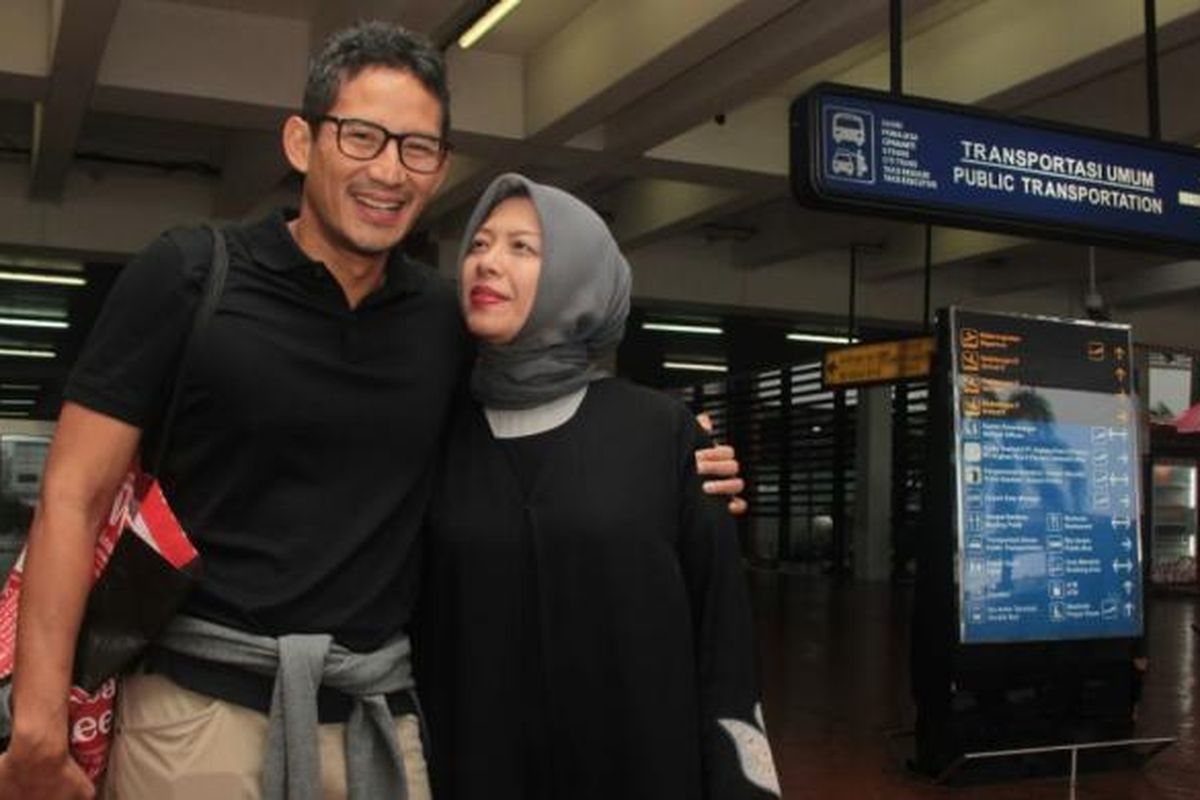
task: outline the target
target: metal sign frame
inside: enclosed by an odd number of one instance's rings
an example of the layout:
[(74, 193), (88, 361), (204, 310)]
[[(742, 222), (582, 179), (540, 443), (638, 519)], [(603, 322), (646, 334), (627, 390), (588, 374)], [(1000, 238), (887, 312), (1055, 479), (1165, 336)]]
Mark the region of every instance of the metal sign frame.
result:
[[(1200, 149), (1138, 137), (1016, 116), (940, 101), (904, 96), (825, 82), (793, 101), (790, 112), (791, 184), (794, 196), (802, 204), (820, 209), (870, 214), (907, 220), (986, 230), (1007, 234), (1042, 237), (1131, 248), (1155, 250), (1193, 257), (1200, 253), (1200, 206), (1197, 210), (1196, 236), (1190, 239), (1173, 236), (1162, 236), (1092, 224), (1067, 222), (1007, 211), (988, 212), (953, 202), (929, 202), (875, 195), (862, 188), (851, 191), (839, 188), (822, 179), (824, 148), (820, 115), (823, 99), (835, 96), (960, 117), (974, 122), (995, 123), (1027, 129), (1033, 132), (1079, 137), (1102, 146), (1117, 145), (1195, 161), (1200, 176)], [(864, 141), (871, 131), (859, 132), (855, 126), (848, 126), (840, 135), (848, 144)], [(840, 169), (854, 172), (860, 168), (851, 152)], [(1200, 197), (1200, 183), (1195, 188)]]

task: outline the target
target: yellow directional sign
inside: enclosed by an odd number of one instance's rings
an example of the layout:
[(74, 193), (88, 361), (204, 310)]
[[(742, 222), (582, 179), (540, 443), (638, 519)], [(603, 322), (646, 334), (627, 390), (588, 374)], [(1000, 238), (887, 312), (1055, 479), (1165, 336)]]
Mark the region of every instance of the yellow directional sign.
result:
[(836, 388), (883, 383), (913, 378), (927, 377), (930, 373), (934, 342), (932, 337), (915, 338), (858, 345), (827, 351), (825, 355), (823, 375), (824, 385), (828, 388)]

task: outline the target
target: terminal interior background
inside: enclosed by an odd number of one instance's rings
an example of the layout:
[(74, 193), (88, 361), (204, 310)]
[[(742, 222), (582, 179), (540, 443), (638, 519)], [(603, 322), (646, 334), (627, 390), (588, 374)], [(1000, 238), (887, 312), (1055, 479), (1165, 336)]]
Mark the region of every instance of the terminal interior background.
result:
[[(822, 352), (851, 335), (866, 342), (923, 333), (929, 308), (948, 306), (1082, 318), (1098, 314), (1133, 326), (1150, 482), (1144, 512), (1150, 614), (1159, 615), (1141, 724), (1180, 738), (1167, 752), (1137, 769), (1084, 777), (1082, 797), (1200, 797), (1196, 721), (1196, 477), (1200, 448), (1169, 424), (1197, 400), (1200, 262), (1175, 255), (933, 226), (929, 231), (930, 298), (925, 297), (926, 224), (802, 209), (789, 191), (788, 110), (792, 100), (822, 81), (888, 90), (888, 3), (884, 0), (526, 0), (477, 44), (464, 50), (452, 41), (481, 4), (446, 0), (4, 0), (0, 5), (0, 273), (67, 277), (59, 284), (0, 279), (0, 449), (3, 453), (1, 559), (6, 566), (19, 547), (63, 381), (122, 262), (168, 226), (254, 218), (276, 205), (295, 203), (297, 184), (279, 153), (279, 125), (299, 106), (307, 58), (326, 33), (358, 18), (389, 18), (419, 30), (446, 47), (452, 93), (453, 159), (447, 181), (407, 247), (450, 274), (465, 213), (492, 176), (511, 169), (579, 193), (606, 218), (633, 266), (635, 307), (618, 365), (622, 375), (676, 392), (715, 415), (719, 434), (736, 442), (750, 488), (751, 514), (739, 522), (761, 631), (767, 719), (786, 795), (832, 797), (1065, 797), (1062, 779), (1046, 776), (947, 789), (906, 773), (904, 737), (912, 722), (904, 670), (912, 541), (918, 536), (927, 386), (921, 381), (837, 394), (821, 391)], [(905, 94), (1136, 136), (1148, 134), (1143, 4), (1138, 0), (905, 0), (902, 77)], [(1162, 140), (1190, 146), (1200, 143), (1200, 0), (1157, 0)], [(707, 334), (658, 330), (661, 323), (700, 326)]]

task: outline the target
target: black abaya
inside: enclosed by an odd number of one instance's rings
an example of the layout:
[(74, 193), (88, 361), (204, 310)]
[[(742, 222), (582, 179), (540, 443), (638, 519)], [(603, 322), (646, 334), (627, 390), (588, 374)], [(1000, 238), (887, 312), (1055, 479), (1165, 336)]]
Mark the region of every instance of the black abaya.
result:
[(442, 482), (429, 519), (421, 634), (417, 642), (419, 677), (430, 729), (435, 796), (441, 800), (765, 798), (775, 778), (761, 724), (753, 656), (754, 638), (735, 531), (721, 504), (703, 495), (694, 468), (696, 425), (682, 405), (656, 392), (615, 380), (593, 382), (574, 418), (550, 432), (515, 440), (496, 440), (478, 406), (463, 400), (452, 423)]

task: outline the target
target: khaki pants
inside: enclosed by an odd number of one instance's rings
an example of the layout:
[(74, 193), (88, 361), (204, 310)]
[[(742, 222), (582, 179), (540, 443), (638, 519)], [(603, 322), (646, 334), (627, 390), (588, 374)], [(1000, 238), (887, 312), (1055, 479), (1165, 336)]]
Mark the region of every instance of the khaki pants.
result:
[[(269, 722), (264, 714), (186, 690), (160, 675), (136, 675), (125, 679), (118, 694), (116, 732), (102, 796), (106, 800), (260, 800), (260, 777)], [(327, 724), (319, 726), (319, 746), (324, 800), (346, 799), (344, 724)], [(396, 718), (396, 735), (406, 768), (409, 800), (430, 800), (428, 777), (419, 735), (419, 724), (414, 714)]]

